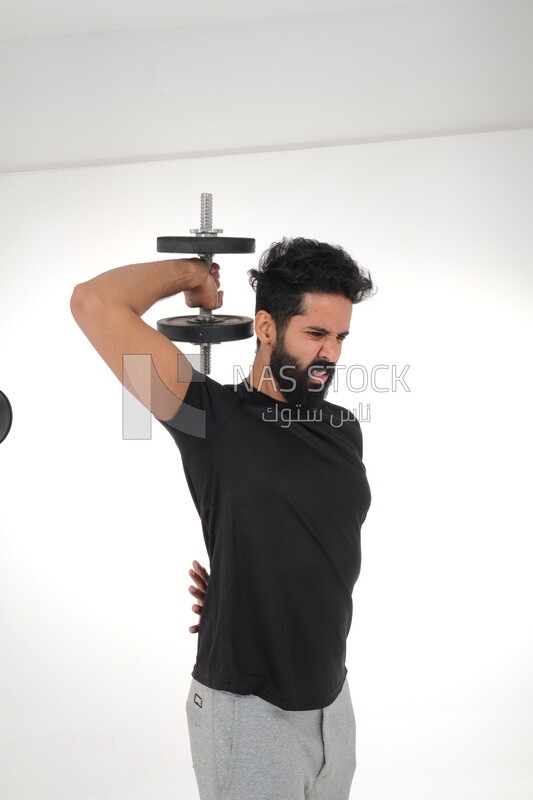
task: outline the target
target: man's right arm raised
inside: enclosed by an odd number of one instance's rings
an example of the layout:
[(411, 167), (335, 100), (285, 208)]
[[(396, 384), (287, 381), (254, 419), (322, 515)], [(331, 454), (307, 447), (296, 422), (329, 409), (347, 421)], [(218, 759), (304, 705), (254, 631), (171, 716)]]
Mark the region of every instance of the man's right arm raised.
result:
[[(88, 339), (124, 386), (160, 419), (168, 420), (173, 417), (186, 393), (192, 377), (192, 366), (183, 353), (167, 338), (142, 320), (142, 315), (158, 300), (183, 292), (187, 306), (214, 309), (222, 306), (222, 294), (219, 290), (219, 265), (213, 264), (209, 272), (200, 258), (166, 260), (125, 266), (110, 270), (74, 287), (70, 305), (74, 319)], [(151, 355), (150, 370), (146, 369), (146, 360), (134, 357)]]

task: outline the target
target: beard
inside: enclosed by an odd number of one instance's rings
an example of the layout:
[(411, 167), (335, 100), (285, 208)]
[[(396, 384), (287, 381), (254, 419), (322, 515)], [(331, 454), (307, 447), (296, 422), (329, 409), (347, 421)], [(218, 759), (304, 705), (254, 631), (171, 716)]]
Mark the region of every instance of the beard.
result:
[[(323, 359), (317, 358), (303, 368), (300, 363), (286, 348), (284, 337), (280, 337), (272, 349), (270, 363), (270, 369), (281, 393), (290, 405), (311, 409), (317, 408), (324, 399), (329, 389), (335, 373), (335, 365)], [(315, 368), (324, 368), (329, 373), (327, 378), (323, 383), (311, 380), (310, 376)]]

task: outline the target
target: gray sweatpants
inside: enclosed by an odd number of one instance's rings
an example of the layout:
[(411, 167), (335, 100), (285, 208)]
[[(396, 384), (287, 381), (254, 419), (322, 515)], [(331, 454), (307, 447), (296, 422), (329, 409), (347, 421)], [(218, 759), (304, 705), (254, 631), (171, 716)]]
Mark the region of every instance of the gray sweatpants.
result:
[(324, 708), (306, 711), (286, 711), (254, 695), (241, 695), (208, 688), (193, 678), (186, 704), (186, 709), (192, 758), (201, 800), (348, 800), (356, 766), (355, 743), (355, 719), (347, 678), (340, 694), (332, 704)]

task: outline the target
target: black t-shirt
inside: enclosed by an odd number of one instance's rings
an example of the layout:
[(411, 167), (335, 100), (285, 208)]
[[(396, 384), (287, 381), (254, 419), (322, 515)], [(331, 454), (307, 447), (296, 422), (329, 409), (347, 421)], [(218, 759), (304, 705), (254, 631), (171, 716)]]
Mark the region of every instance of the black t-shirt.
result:
[(316, 410), (308, 412), (274, 399), (244, 381), (236, 386), (223, 385), (193, 369), (193, 378), (183, 402), (173, 419), (160, 423), (171, 433), (180, 450), (187, 482), (201, 521), (210, 564), (210, 576), (199, 630), (197, 660), (191, 676), (209, 687), (239, 694), (254, 694), (285, 710), (308, 710), (326, 707), (336, 699), (346, 678), (346, 641), (352, 621), (352, 592), (359, 574), (361, 561), (360, 532), (372, 499), (362, 459), (362, 432), (355, 414), (324, 400)]

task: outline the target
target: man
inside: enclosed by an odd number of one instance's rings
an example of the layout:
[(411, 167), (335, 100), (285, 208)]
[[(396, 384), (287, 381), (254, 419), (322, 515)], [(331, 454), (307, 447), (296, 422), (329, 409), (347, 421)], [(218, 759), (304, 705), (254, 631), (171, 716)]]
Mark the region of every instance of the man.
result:
[[(208, 272), (199, 259), (174, 260), (120, 267), (75, 287), (70, 307), (78, 324), (119, 379), (144, 403), (172, 436), (180, 450), (189, 489), (201, 519), (211, 572), (205, 583), (197, 656), (186, 706), (193, 763), (202, 800), (347, 800), (355, 769), (355, 722), (345, 667), (346, 643), (352, 620), (352, 592), (360, 570), (360, 531), (372, 499), (362, 459), (362, 431), (355, 415), (325, 399), (348, 332), (353, 305), (372, 293), (371, 279), (343, 249), (305, 238), (277, 242), (263, 255), (257, 269), (250, 270), (250, 282), (257, 293), (255, 323), (257, 349), (249, 377), (236, 386), (222, 385), (197, 371), (176, 346), (140, 319), (157, 300), (183, 291), (188, 307), (218, 308), (223, 304), (218, 264)], [(123, 369), (123, 354), (151, 354), (153, 368), (149, 377), (133, 365)]]

